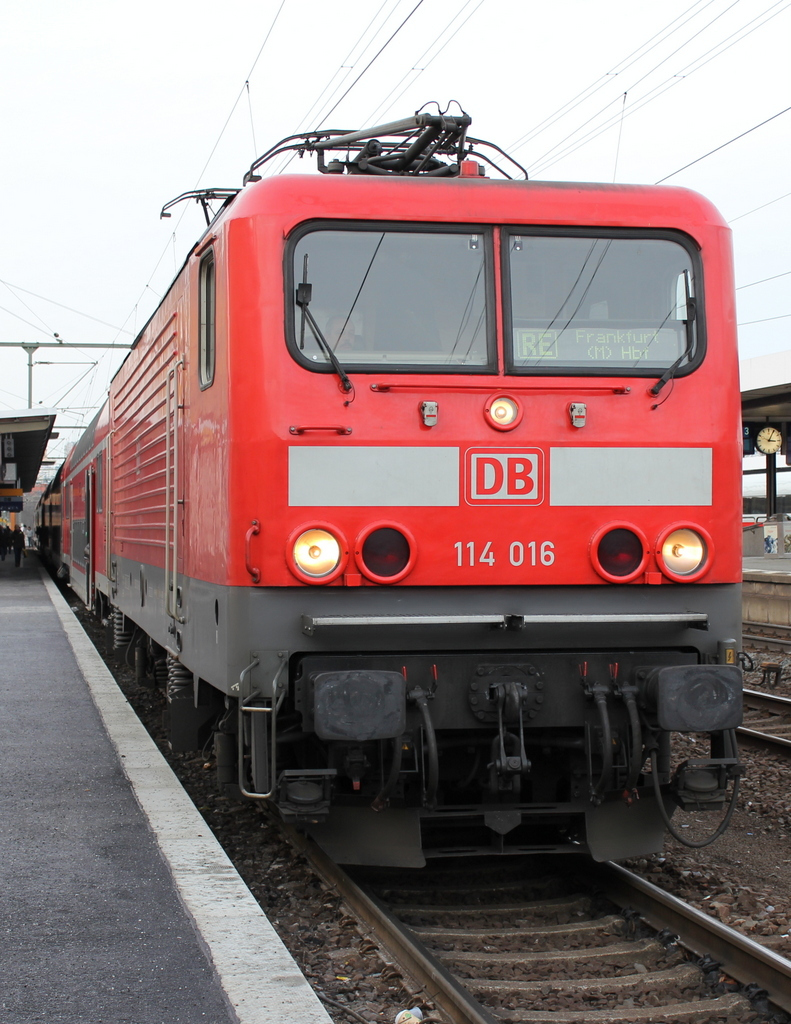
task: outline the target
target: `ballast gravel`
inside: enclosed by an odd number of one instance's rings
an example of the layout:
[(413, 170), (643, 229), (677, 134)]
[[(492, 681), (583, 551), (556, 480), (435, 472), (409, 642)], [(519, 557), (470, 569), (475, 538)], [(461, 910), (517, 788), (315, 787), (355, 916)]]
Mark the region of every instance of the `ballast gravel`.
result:
[[(210, 756), (170, 753), (162, 725), (164, 694), (138, 685), (121, 652), (112, 651), (112, 634), (71, 599), (74, 612), (115, 676), (123, 691), (256, 898), (336, 1022), (393, 1021), (400, 1010), (419, 1004), (430, 1021), (443, 1019), (423, 993), (417, 992), (354, 918), (347, 914), (338, 896), (318, 879), (305, 859), (294, 852), (268, 817), (253, 805), (236, 803), (218, 793)], [(791, 959), (791, 761), (778, 754), (746, 749), (740, 755), (746, 769), (730, 829), (709, 848), (692, 851), (668, 836), (662, 854), (626, 862), (626, 867), (712, 916)], [(745, 674), (745, 686), (791, 697), (791, 659), (769, 650), (752, 650), (754, 668)], [(716, 827), (719, 815), (678, 813), (672, 819), (682, 833), (699, 840)], [(771, 687), (765, 686), (765, 663), (782, 665), (777, 683)], [(614, 973), (642, 972), (643, 964), (618, 965)], [(553, 1007), (562, 1010), (573, 1003), (556, 992)], [(516, 1003), (505, 998), (499, 1006), (506, 1020)], [(694, 738), (689, 738), (689, 756), (695, 756), (699, 749)], [(588, 1004), (590, 1009), (599, 1007), (598, 996)], [(578, 941), (582, 961), (586, 942)]]

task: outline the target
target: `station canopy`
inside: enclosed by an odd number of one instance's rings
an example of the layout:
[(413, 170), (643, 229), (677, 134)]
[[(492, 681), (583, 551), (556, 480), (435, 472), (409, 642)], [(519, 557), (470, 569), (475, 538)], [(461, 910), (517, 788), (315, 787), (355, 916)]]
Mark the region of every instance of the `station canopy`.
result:
[[(744, 496), (751, 497), (766, 496), (765, 514), (772, 515), (777, 512), (777, 496), (791, 494), (791, 350), (740, 361), (742, 421), (744, 430), (744, 478)], [(762, 455), (754, 444), (758, 433), (765, 426), (775, 427), (782, 435), (782, 446), (775, 455)]]
[(745, 360), (740, 362), (742, 414), (745, 423), (752, 422), (767, 423), (781, 427), (785, 436), (786, 426), (791, 420), (791, 350), (777, 353)]
[(16, 488), (28, 493), (33, 489), (51, 436), (57, 411), (53, 409), (38, 408), (18, 411), (0, 411), (0, 489)]

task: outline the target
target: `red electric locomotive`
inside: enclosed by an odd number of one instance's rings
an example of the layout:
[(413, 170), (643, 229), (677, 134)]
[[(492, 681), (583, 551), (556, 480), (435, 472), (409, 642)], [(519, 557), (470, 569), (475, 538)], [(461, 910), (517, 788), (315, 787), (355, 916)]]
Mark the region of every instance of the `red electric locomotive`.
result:
[[(188, 193), (203, 203), (224, 200), (112, 383), (108, 403), (66, 461), (63, 479), (64, 557), (74, 589), (90, 605), (114, 614), (119, 640), (166, 677), (173, 749), (201, 749), (213, 734), (220, 782), (232, 792), (266, 802), (313, 834), (339, 861), (418, 865), (437, 854), (581, 849), (602, 860), (656, 851), (674, 808), (728, 810), (740, 773), (733, 731), (740, 721), (740, 411), (729, 229), (708, 202), (683, 189), (488, 179), (482, 162), (492, 151), (467, 136), (468, 117), (420, 116), (358, 133), (320, 132), (288, 140), (255, 163), (241, 191)], [(259, 178), (258, 166), (289, 148), (318, 155), (321, 174)], [(680, 762), (671, 739), (674, 734), (710, 733), (710, 757)]]

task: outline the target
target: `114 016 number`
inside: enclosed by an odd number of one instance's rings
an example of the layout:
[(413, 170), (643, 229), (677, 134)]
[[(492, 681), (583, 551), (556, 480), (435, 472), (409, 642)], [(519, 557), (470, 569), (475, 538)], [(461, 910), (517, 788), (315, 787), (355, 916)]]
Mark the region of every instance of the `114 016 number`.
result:
[[(554, 542), (548, 541), (530, 541), (526, 543), (519, 541), (512, 541), (508, 547), (508, 560), (510, 565), (516, 567), (524, 565), (537, 566), (537, 565), (550, 566), (555, 562)], [(458, 567), (473, 567), (479, 564), (494, 566), (498, 560), (493, 542), (456, 541), (454, 545), (456, 552)]]

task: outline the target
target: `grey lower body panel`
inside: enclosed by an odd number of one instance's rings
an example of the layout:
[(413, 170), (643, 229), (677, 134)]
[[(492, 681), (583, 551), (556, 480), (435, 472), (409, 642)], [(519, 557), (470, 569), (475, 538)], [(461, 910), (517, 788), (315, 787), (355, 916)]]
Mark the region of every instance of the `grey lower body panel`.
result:
[[(120, 586), (115, 604), (165, 647), (178, 640), (181, 661), (219, 689), (230, 694), (254, 652), (260, 658), (251, 681), (255, 684), (281, 664), (280, 651), (289, 656), (322, 652), (428, 651), (473, 649), (494, 651), (559, 650), (613, 647), (685, 647), (699, 651), (702, 657), (716, 657), (719, 641), (741, 637), (741, 585), (717, 585), (447, 588), (363, 587), (227, 588), (184, 577), (180, 582), (181, 595), (180, 616), (186, 621), (173, 624), (164, 613), (164, 585), (157, 571), (134, 565), (130, 571), (119, 566), (119, 578), (130, 581)], [(318, 626), (308, 635), (304, 621), (331, 617), (381, 619), (380, 624)], [(489, 622), (438, 622), (453, 617), (527, 619), (522, 628), (501, 628)], [(706, 616), (705, 630), (698, 621), (652, 621), (650, 616), (671, 615), (681, 612)], [(436, 620), (423, 625), (408, 620), (421, 616)], [(145, 605), (139, 598), (145, 586)], [(544, 618), (531, 624), (530, 617)]]
[[(275, 679), (284, 697), (283, 714), (290, 717), (290, 740), (278, 735), (278, 766), (261, 793), (271, 788), (280, 810), (309, 828), (337, 859), (362, 863), (418, 864), (439, 851), (582, 850), (601, 860), (641, 855), (661, 849), (664, 827), (653, 793), (640, 781), (640, 801), (621, 798), (628, 765), (615, 763), (606, 791), (593, 792), (603, 775), (600, 714), (586, 688), (586, 676), (604, 681), (620, 666), (621, 680), (634, 679), (643, 666), (712, 664), (722, 658), (723, 644), (741, 637), (741, 585), (710, 585), (414, 588), (406, 587), (223, 587), (181, 576), (173, 618), (166, 614), (163, 572), (119, 559), (114, 604), (193, 673), (227, 698), (272, 701)], [(392, 802), (390, 792), (377, 813), (370, 808), (388, 775), (398, 737), (377, 733), (374, 742), (318, 742), (316, 732), (330, 739), (345, 735), (335, 720), (315, 729), (312, 687), (329, 672), (333, 679), (379, 673), (389, 681), (403, 671), (407, 692), (416, 685), (429, 691), (430, 716), (440, 747), (441, 776), (437, 801), (425, 783), (432, 754), (417, 703), (408, 704), (405, 750), (409, 759)], [(310, 809), (288, 808), (287, 792), (306, 793), (315, 783), (300, 777), (325, 768), (332, 801), (313, 822)], [(491, 686), (504, 679), (524, 679), (522, 709), (499, 721)], [(501, 763), (518, 756), (521, 733), (531, 762), (516, 784), (505, 769), (498, 778), (491, 770), (504, 734)], [(632, 731), (624, 702), (609, 696), (611, 727), (628, 759)], [(476, 789), (463, 790), (463, 779), (476, 774)], [(293, 781), (282, 782), (281, 767), (286, 767)]]
[[(166, 615), (163, 570), (118, 558), (113, 603), (161, 645), (178, 651), (180, 661), (218, 689), (230, 694), (254, 651), (260, 657), (253, 678), (280, 664), (279, 651), (290, 657), (298, 653), (407, 650), (420, 651), (477, 649), (495, 651), (558, 650), (612, 647), (686, 647), (715, 658), (719, 641), (741, 637), (741, 584), (640, 586), (420, 587), (227, 587), (179, 576), (178, 623)], [(340, 618), (341, 625), (317, 626), (308, 634), (304, 622)], [(370, 625), (355, 624), (360, 618), (381, 620)], [(681, 614), (681, 620), (668, 622), (668, 617)], [(422, 617), (430, 621), (423, 623), (409, 621)], [(705, 615), (705, 622), (691, 618)]]

